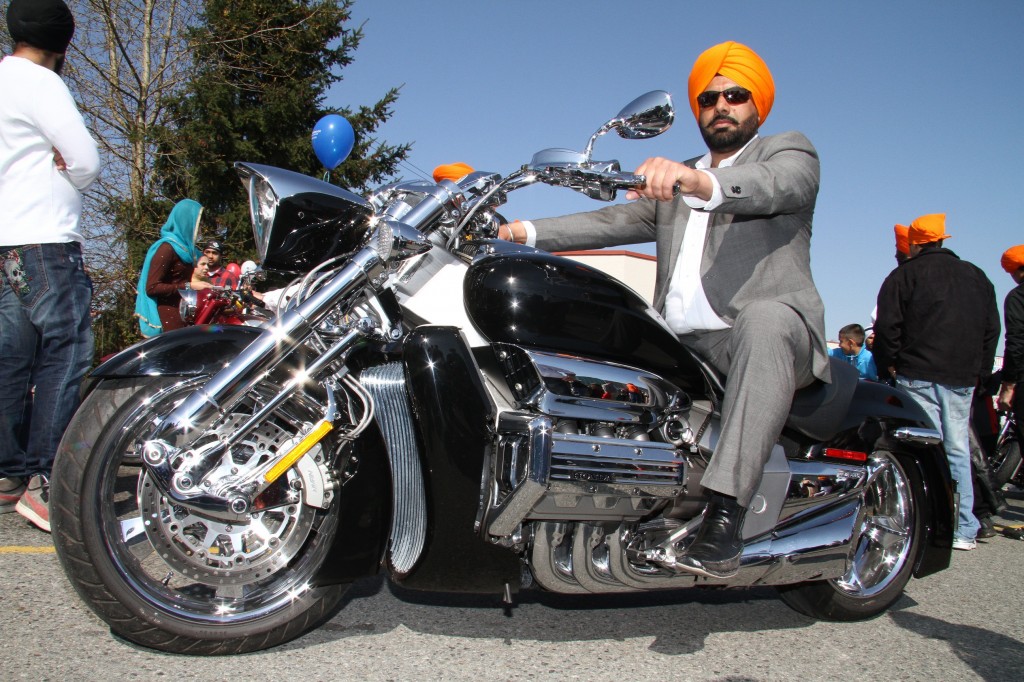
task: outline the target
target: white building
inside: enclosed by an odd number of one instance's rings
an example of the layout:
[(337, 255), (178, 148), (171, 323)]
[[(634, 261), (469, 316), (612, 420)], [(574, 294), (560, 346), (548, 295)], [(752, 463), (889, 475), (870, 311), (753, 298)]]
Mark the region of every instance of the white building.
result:
[(654, 256), (623, 250), (607, 250), (566, 251), (555, 254), (585, 264), (608, 274), (627, 285), (639, 294), (650, 304), (653, 300), (656, 270), (656, 260)]

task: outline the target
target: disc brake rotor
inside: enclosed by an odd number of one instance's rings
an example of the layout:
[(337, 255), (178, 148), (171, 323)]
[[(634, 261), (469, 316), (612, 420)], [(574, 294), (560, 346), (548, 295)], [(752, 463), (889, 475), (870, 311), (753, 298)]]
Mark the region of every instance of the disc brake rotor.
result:
[[(213, 585), (243, 585), (259, 580), (284, 568), (301, 548), (311, 530), (316, 510), (302, 502), (301, 485), (290, 485), (298, 476), (291, 469), (258, 499), (273, 498), (273, 503), (252, 513), (242, 522), (227, 522), (205, 516), (185, 506), (172, 503), (161, 493), (148, 474), (141, 478), (139, 484), (139, 505), (145, 533), (158, 554), (172, 570), (203, 583)], [(268, 420), (240, 443), (204, 478), (205, 482), (220, 482), (241, 477), (276, 453), (282, 445), (290, 442), (294, 434)], [(241, 416), (224, 424), (223, 431), (229, 432), (242, 420)], [(305, 457), (316, 457), (320, 451), (317, 445)]]

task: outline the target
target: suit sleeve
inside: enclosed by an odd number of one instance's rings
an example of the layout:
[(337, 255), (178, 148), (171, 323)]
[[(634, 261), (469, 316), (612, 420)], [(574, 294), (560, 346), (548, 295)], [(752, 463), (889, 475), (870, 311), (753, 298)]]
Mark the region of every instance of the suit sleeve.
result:
[(554, 218), (531, 221), (537, 231), (537, 247), (547, 251), (558, 251), (601, 248), (612, 246), (650, 242), (656, 239), (656, 202), (646, 199), (606, 207), (598, 210)]
[(706, 169), (718, 179), (723, 193), (723, 202), (711, 211), (739, 215), (769, 215), (802, 213), (814, 207), (820, 183), (820, 165), (816, 150), (805, 136), (796, 132), (789, 132), (765, 138), (764, 149), (754, 153), (764, 153), (763, 159), (751, 162), (741, 161), (730, 167)]

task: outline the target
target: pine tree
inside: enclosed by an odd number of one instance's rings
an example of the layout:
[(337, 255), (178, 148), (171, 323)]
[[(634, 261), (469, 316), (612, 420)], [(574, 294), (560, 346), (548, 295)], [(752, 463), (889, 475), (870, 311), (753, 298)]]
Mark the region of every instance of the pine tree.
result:
[(345, 26), (350, 20), (351, 0), (208, 0), (189, 41), (193, 44), (194, 73), (183, 94), (168, 101), (172, 124), (165, 127), (159, 140), (164, 193), (169, 198), (191, 197), (204, 205), (206, 218), (217, 222), (203, 233), (223, 239), (229, 251), (226, 258), (239, 261), (254, 254), (246, 194), (231, 164), (237, 160), (268, 164), (315, 176), (323, 171), (312, 150), (311, 131), (325, 113), (341, 113), (350, 121), (356, 134), (356, 145), (349, 159), (332, 173), (333, 181), (356, 191), (393, 175), (399, 162), (405, 158), (410, 145), (391, 146), (374, 141), (373, 132), (391, 116), (398, 89), (391, 89), (374, 105), (332, 112), (324, 108), (328, 87), (342, 79), (341, 69), (349, 64), (362, 36), (361, 29)]

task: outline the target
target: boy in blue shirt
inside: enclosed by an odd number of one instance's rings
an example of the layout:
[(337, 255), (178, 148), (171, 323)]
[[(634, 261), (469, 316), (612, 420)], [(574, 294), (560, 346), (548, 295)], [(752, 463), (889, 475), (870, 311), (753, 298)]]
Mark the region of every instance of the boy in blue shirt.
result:
[(830, 356), (844, 360), (857, 368), (862, 378), (878, 381), (878, 376), (876, 365), (871, 351), (864, 347), (865, 331), (860, 324), (850, 324), (842, 328), (839, 332), (839, 346), (829, 351)]

